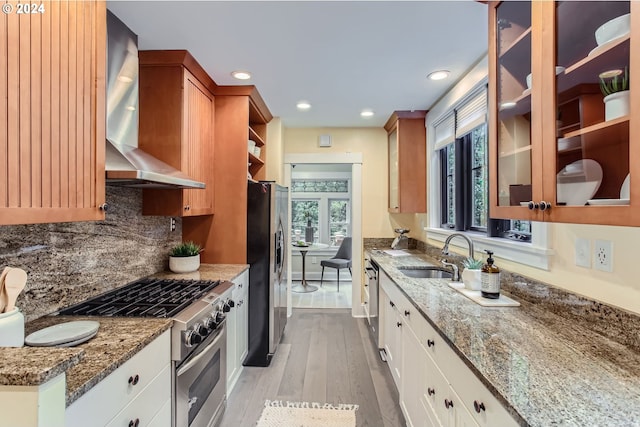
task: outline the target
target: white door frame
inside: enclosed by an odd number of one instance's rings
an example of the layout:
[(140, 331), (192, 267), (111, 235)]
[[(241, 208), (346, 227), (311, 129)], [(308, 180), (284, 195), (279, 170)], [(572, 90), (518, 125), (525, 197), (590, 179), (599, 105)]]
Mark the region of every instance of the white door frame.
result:
[[(361, 302), (362, 264), (363, 249), (362, 244), (362, 161), (363, 157), (362, 153), (293, 153), (284, 155), (284, 185), (291, 188), (291, 165), (300, 164), (352, 164), (352, 243), (352, 317), (365, 317)], [(288, 251), (287, 268), (287, 297), (288, 315), (291, 316), (292, 312), (291, 279), (291, 251)], [(288, 218), (289, 223), (288, 230), (291, 230), (291, 197), (289, 196)]]

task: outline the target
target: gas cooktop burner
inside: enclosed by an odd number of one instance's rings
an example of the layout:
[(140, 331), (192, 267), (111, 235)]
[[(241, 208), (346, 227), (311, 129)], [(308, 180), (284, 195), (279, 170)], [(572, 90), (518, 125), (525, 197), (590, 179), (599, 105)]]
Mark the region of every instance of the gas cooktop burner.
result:
[(199, 299), (218, 285), (220, 281), (181, 280), (145, 278), (133, 282), (119, 288), (60, 311), (61, 315), (113, 316), (124, 317), (149, 317), (166, 318), (174, 316), (195, 301)]

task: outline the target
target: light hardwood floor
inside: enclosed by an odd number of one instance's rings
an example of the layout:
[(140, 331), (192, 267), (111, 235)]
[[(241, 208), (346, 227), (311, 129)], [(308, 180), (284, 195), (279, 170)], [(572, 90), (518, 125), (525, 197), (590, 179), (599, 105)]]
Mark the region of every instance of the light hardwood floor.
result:
[[(351, 281), (341, 281), (339, 293), (337, 290), (337, 281), (324, 281), (322, 288), (319, 281), (308, 281), (311, 285), (318, 286), (318, 290), (310, 293), (302, 293), (292, 292), (292, 308), (324, 308), (328, 309), (341, 308), (351, 308), (352, 300), (352, 285)], [(294, 282), (296, 285), (298, 282)]]
[(292, 316), (288, 321), (283, 338), (269, 368), (245, 367), (232, 393), (228, 398), (227, 407), (221, 427), (254, 427), (262, 411), (265, 400), (303, 401), (337, 404), (359, 404), (356, 418), (358, 427), (398, 427), (406, 425), (398, 403), (398, 395), (387, 365), (380, 360), (377, 349), (370, 337), (365, 320), (352, 318), (349, 309), (294, 309)]

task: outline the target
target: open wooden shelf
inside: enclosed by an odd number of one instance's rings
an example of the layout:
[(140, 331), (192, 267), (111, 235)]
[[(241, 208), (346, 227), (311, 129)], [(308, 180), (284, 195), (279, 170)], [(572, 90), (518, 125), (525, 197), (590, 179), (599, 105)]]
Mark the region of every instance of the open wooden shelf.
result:
[(253, 165), (251, 166), (259, 165), (261, 166), (265, 164), (264, 161), (257, 157), (253, 154), (248, 152), (249, 162)]
[[(504, 58), (506, 57), (516, 49), (518, 45), (523, 44), (529, 43), (530, 47), (531, 39), (531, 26), (530, 28), (525, 29), (523, 33), (518, 37), (509, 45), (508, 45), (500, 55), (500, 58)], [(526, 50), (530, 52), (530, 48)]]
[(603, 122), (590, 126), (565, 134), (563, 138), (571, 138), (588, 134), (600, 132), (600, 131), (626, 124), (627, 130), (630, 116), (626, 115), (626, 116)]
[(499, 155), (500, 158), (504, 158), (508, 157), (531, 150), (532, 146), (531, 145), (527, 145), (527, 146), (522, 147), (512, 150), (504, 152), (501, 152)]
[(250, 126), (249, 127), (249, 139), (254, 141), (257, 144), (255, 145), (261, 147), (265, 145), (265, 143), (261, 136)]

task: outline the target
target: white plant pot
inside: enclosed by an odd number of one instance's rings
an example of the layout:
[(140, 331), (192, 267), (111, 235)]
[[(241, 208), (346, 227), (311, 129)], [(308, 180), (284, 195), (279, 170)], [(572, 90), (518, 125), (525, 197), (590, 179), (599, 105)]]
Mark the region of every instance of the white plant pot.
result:
[(625, 90), (611, 94), (605, 97), (604, 96), (605, 110), (605, 119), (606, 121), (621, 117), (629, 114), (629, 90)]
[(200, 265), (200, 254), (195, 255), (187, 257), (177, 257), (169, 256), (169, 268), (172, 272), (179, 273), (188, 273), (197, 271)]
[(465, 268), (462, 273), (461, 277), (466, 288), (472, 290), (481, 290), (481, 269), (467, 269)]
[(23, 315), (17, 307), (14, 307), (12, 311), (0, 314), (0, 347), (23, 347), (24, 343), (24, 325), (25, 323)]

